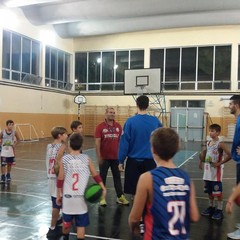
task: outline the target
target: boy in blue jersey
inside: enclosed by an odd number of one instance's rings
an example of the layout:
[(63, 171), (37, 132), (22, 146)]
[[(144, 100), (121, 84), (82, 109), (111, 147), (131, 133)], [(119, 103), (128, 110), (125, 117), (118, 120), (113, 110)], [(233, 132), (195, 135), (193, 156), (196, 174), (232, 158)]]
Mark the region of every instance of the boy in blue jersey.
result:
[(195, 197), (195, 189), (189, 178), (188, 174), (175, 166), (172, 160), (173, 157), (179, 149), (179, 136), (175, 131), (169, 128), (159, 128), (152, 133), (151, 138), (151, 146), (153, 157), (158, 167), (141, 175), (139, 179), (132, 209), (129, 216), (129, 225), (132, 232), (136, 234), (139, 233), (139, 225), (144, 209), (145, 211), (144, 221), (145, 227), (144, 240), (173, 240), (178, 239), (185, 240), (189, 239), (190, 221), (198, 221), (199, 217), (199, 214)]

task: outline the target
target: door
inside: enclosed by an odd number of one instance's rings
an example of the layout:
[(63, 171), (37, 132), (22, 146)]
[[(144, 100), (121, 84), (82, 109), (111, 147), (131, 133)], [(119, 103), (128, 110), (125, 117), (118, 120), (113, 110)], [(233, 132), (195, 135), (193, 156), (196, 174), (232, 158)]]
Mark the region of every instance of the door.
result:
[(177, 107), (173, 107), (175, 108), (171, 108), (171, 128), (178, 132), (180, 139), (185, 142), (190, 141), (202, 141), (204, 125), (203, 126), (204, 120), (204, 108), (197, 108)]

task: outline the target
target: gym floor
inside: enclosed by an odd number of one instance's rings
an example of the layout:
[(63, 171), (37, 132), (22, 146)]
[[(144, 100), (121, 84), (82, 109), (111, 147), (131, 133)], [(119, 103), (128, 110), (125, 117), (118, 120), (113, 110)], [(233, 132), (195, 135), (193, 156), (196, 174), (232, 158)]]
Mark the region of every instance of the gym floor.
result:
[[(46, 234), (48, 230), (51, 218), (51, 202), (48, 193), (45, 162), (45, 154), (46, 146), (52, 139), (44, 139), (37, 142), (22, 142), (18, 144), (16, 151), (16, 165), (12, 170), (12, 181), (10, 185), (1, 186), (0, 197), (0, 240), (15, 240), (46, 239)], [(116, 204), (116, 196), (113, 184), (111, 172), (109, 171), (107, 182), (107, 207), (99, 207), (98, 204), (89, 204), (90, 225), (86, 229), (86, 239), (110, 239), (115, 240), (119, 239), (126, 240), (141, 239), (132, 236), (129, 230), (128, 223), (128, 216), (132, 205), (131, 196), (126, 195), (130, 202), (130, 206), (120, 206)], [(181, 150), (174, 158), (175, 164), (188, 172), (196, 187), (197, 199), (200, 212), (208, 207), (208, 200), (207, 195), (203, 193), (202, 171), (198, 167), (198, 153), (201, 149), (201, 143), (197, 142), (190, 142), (188, 143), (182, 143)], [(192, 240), (220, 240), (227, 239), (226, 234), (235, 230), (235, 224), (240, 221), (240, 212), (237, 206), (234, 206), (234, 210), (231, 216), (225, 215), (223, 221), (218, 222), (202, 216), (199, 221), (191, 225), (191, 231), (190, 235)], [(226, 200), (235, 184), (236, 168), (234, 161), (229, 161), (225, 166), (223, 183), (224, 193), (224, 208)], [(96, 164), (94, 144), (94, 139), (90, 137), (85, 137), (84, 146), (84, 153), (89, 154)], [(71, 232), (70, 239), (76, 239), (75, 229), (73, 228)]]

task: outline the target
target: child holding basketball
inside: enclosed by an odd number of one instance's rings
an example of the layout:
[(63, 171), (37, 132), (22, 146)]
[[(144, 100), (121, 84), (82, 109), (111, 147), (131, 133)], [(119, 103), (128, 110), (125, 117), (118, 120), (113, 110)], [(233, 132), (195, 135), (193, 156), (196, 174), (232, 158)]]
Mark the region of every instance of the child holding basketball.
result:
[(156, 239), (160, 240), (173, 239), (189, 239), (190, 220), (195, 221), (199, 220), (199, 215), (195, 197), (195, 190), (194, 186), (191, 182), (187, 173), (174, 165), (172, 159), (178, 150), (179, 148), (179, 136), (175, 131), (169, 128), (158, 128), (151, 134), (151, 148), (154, 160), (158, 166), (154, 169), (149, 171), (141, 175), (137, 184), (136, 194), (134, 200), (132, 209), (129, 216), (129, 225), (132, 232), (139, 235), (140, 230), (139, 225), (143, 213), (145, 210), (144, 222), (145, 228), (144, 239)]
[(59, 217), (60, 210), (60, 206), (56, 204), (57, 190), (56, 183), (57, 185), (57, 176), (59, 169), (56, 167), (60, 165), (60, 163), (61, 159), (65, 152), (66, 148), (66, 143), (68, 135), (67, 134), (67, 130), (63, 127), (54, 127), (51, 132), (51, 134), (53, 138), (54, 139), (52, 143), (47, 145), (46, 158), (46, 163), (48, 180), (48, 184), (49, 192), (51, 196), (52, 204), (52, 214), (51, 225), (47, 234), (47, 238), (55, 238), (60, 235), (59, 230), (56, 228), (57, 222), (60, 216)]
[(91, 159), (86, 155), (80, 153), (83, 141), (82, 136), (78, 133), (74, 133), (69, 137), (70, 150), (71, 148), (70, 154), (63, 156), (58, 177), (57, 186), (58, 190), (57, 195), (57, 203), (62, 204), (63, 222), (63, 240), (68, 240), (71, 224), (74, 218), (77, 229), (77, 239), (80, 240), (84, 239), (85, 233), (85, 228), (89, 223), (88, 210), (87, 205), (84, 198), (84, 193), (89, 180), (90, 172), (96, 182), (100, 185), (103, 191), (103, 197), (107, 196), (106, 195), (106, 189), (103, 183), (101, 177), (97, 173), (95, 169)]
[[(205, 183), (204, 192), (208, 193), (209, 201), (209, 207), (201, 213), (201, 215), (210, 217), (216, 220), (223, 220), (223, 195), (222, 184), (223, 168), (223, 164), (227, 162), (231, 159), (231, 155), (230, 151), (226, 145), (219, 139), (219, 135), (221, 131), (221, 126), (217, 124), (213, 124), (209, 126), (209, 133), (211, 140), (207, 142), (207, 145), (202, 150), (200, 154), (200, 164), (199, 166), (202, 170), (202, 165), (204, 162), (204, 170), (203, 179)], [(215, 208), (214, 200), (215, 196), (217, 199), (217, 205)]]
[(11, 174), (10, 176), (12, 166), (15, 162), (15, 147), (18, 141), (19, 141), (19, 137), (17, 133), (14, 129), (14, 122), (11, 120), (7, 120), (6, 123), (6, 129), (0, 132), (0, 140), (2, 149), (1, 152), (1, 174), (2, 172), (1, 180), (1, 184), (5, 184), (6, 181), (9, 182), (11, 181)]

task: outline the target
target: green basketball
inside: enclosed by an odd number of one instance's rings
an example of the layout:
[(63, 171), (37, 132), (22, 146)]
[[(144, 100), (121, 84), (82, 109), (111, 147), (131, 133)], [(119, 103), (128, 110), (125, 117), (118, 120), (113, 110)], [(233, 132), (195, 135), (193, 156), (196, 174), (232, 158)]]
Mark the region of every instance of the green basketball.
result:
[(91, 203), (94, 203), (99, 202), (100, 199), (102, 195), (102, 189), (100, 185), (98, 184), (92, 184), (88, 186), (85, 191), (84, 196), (86, 200), (87, 201)]

